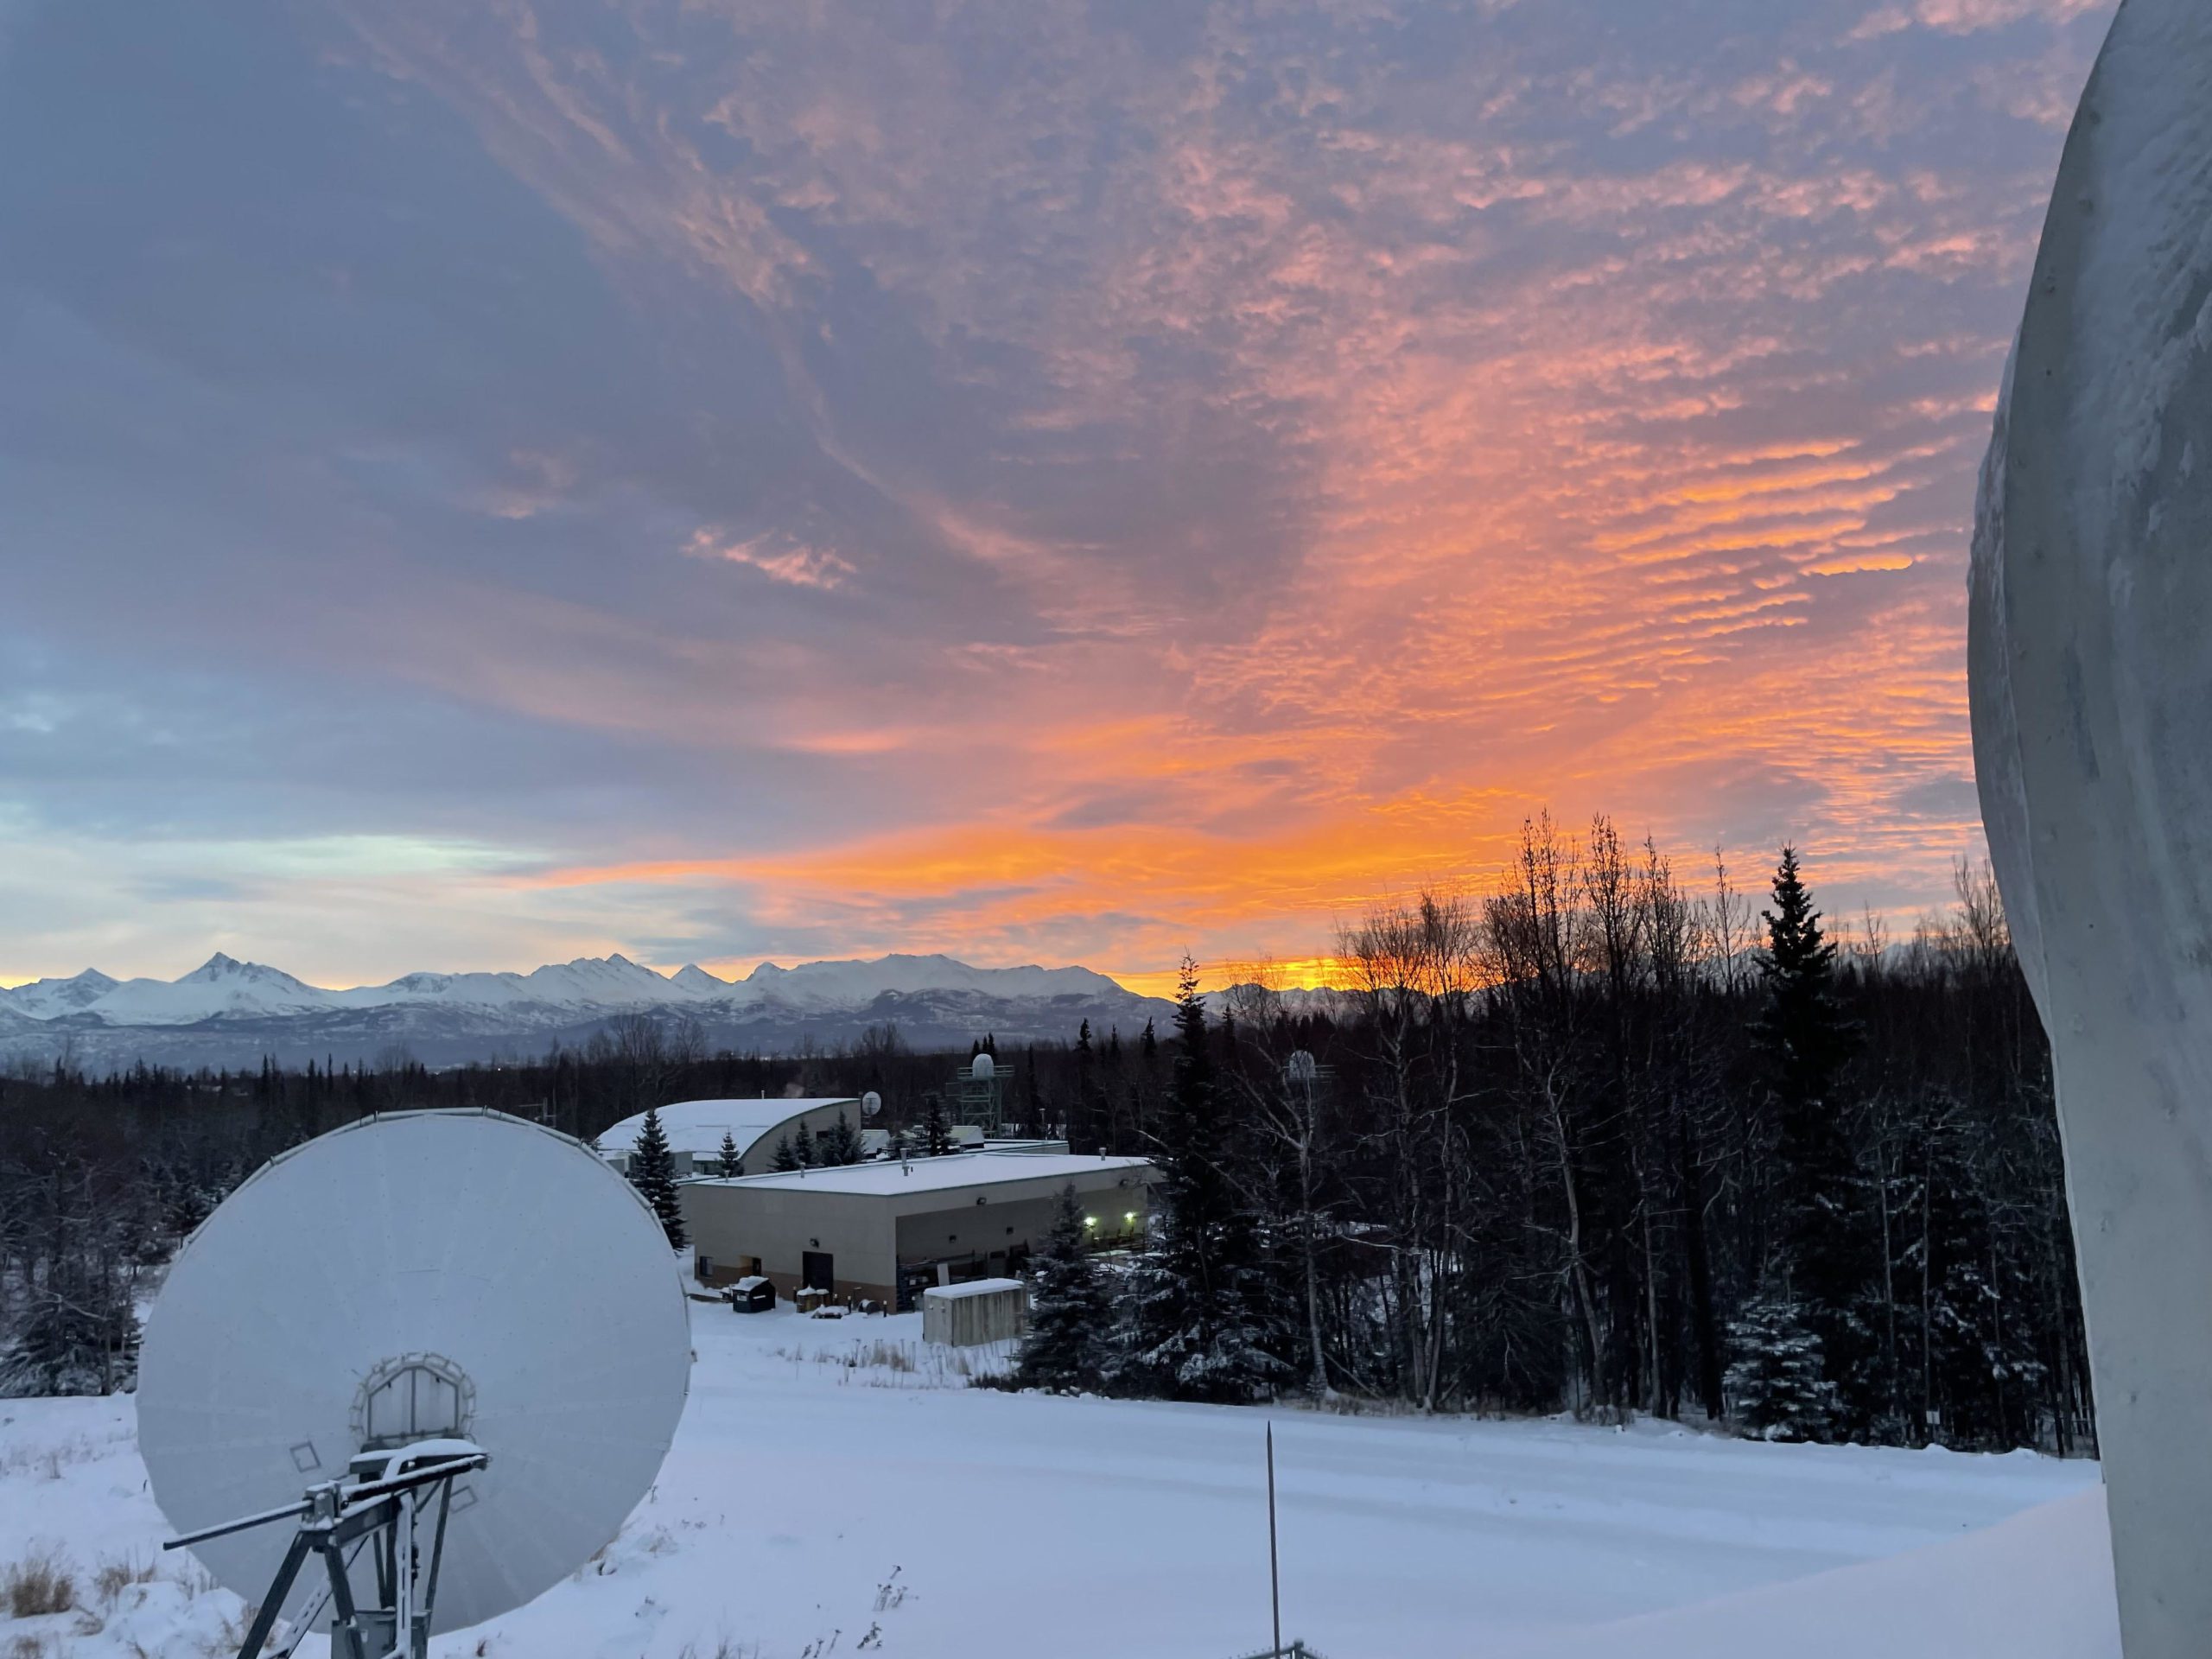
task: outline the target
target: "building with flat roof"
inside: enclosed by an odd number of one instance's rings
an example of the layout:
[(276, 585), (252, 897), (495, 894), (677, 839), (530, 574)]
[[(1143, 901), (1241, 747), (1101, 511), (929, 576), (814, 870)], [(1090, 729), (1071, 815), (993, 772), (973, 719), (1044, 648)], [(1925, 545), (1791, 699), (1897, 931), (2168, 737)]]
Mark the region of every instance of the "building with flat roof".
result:
[[(726, 1135), (733, 1141), (747, 1174), (766, 1171), (779, 1141), (796, 1137), (802, 1125), (815, 1137), (833, 1127), (841, 1115), (857, 1133), (863, 1126), (859, 1097), (810, 1097), (806, 1098), (706, 1099), (671, 1103), (658, 1109), (679, 1178), (702, 1173), (721, 1174), (721, 1145)], [(602, 1157), (625, 1174), (644, 1124), (643, 1113), (619, 1122), (596, 1138)]]
[(688, 1180), (678, 1189), (702, 1281), (720, 1285), (753, 1274), (766, 1275), (786, 1296), (807, 1287), (908, 1309), (927, 1286), (1002, 1276), (1018, 1269), (1052, 1229), (1062, 1189), (1073, 1185), (1090, 1234), (1101, 1245), (1140, 1240), (1149, 1224), (1154, 1166), (1144, 1159), (987, 1152), (736, 1178)]

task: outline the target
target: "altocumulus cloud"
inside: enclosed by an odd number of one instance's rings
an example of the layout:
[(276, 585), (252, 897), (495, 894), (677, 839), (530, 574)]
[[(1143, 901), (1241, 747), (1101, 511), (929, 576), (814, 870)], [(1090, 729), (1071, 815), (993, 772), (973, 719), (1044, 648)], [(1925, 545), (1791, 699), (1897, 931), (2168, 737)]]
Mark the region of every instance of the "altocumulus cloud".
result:
[(1833, 907), (1929, 903), (1974, 836), (1960, 594), (1973, 472), (2067, 111), (2110, 8), (2078, 0), (1290, 4), (987, 0), (923, 11), (863, 4), (244, 4), (187, 21), (106, 0), (0, 12), (0, 143), (41, 164), (0, 172), (0, 866), (41, 872), (0, 972), (178, 970), (217, 942), (329, 981), (620, 948), (666, 963), (910, 947), (1146, 968), (1178, 952), (1308, 954), (1373, 893), (1494, 867), (1525, 812), (1606, 810), (1681, 848), (1805, 840)]

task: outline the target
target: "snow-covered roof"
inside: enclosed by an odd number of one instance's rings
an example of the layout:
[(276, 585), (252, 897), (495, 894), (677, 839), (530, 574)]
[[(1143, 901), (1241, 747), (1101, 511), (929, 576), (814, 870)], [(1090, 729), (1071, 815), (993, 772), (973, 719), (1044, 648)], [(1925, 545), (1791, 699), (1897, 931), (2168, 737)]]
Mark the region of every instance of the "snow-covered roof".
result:
[(887, 1161), (708, 1180), (698, 1185), (757, 1188), (801, 1189), (836, 1193), (885, 1196), (1046, 1179), (1063, 1184), (1077, 1177), (1103, 1173), (1148, 1175), (1154, 1166), (1142, 1158), (987, 1152), (912, 1159), (910, 1162)]
[[(856, 1129), (861, 1122), (858, 1097), (805, 1097), (802, 1098), (706, 1099), (675, 1103), (658, 1108), (661, 1125), (672, 1150), (701, 1158), (717, 1158), (725, 1134), (735, 1142), (741, 1159), (750, 1154), (751, 1147), (798, 1115), (813, 1109), (844, 1108)], [(645, 1122), (643, 1113), (620, 1122), (600, 1135), (597, 1143), (603, 1153), (626, 1154), (633, 1150)]]
[(989, 1278), (949, 1286), (926, 1287), (924, 1292), (924, 1301), (962, 1300), (992, 1294), (1026, 1293), (1027, 1287), (1021, 1281), (1009, 1278)]

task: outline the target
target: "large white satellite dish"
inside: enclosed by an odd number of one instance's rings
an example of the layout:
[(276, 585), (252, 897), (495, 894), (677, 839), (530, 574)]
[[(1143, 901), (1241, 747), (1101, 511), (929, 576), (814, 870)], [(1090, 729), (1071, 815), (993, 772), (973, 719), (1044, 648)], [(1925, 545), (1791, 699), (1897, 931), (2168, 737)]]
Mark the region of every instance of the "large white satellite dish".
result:
[[(140, 1444), (158, 1504), (181, 1535), (276, 1510), (272, 1522), (188, 1541), (212, 1574), (252, 1605), (264, 1601), (295, 1541), (289, 1518), (319, 1506), (362, 1523), (373, 1499), (400, 1517), (388, 1534), (422, 1524), (413, 1604), (431, 1631), (465, 1627), (524, 1604), (586, 1562), (611, 1539), (657, 1477), (683, 1405), (690, 1366), (689, 1311), (661, 1226), (631, 1185), (579, 1141), (493, 1112), (423, 1111), (373, 1117), (308, 1142), (265, 1165), (219, 1205), (179, 1254), (145, 1328), (137, 1397)], [(351, 1545), (350, 1593), (365, 1610), (393, 1605), (390, 1536)], [(364, 1454), (405, 1447), (418, 1484), (397, 1503)], [(315, 1564), (283, 1600), (296, 1623), (319, 1611)], [(390, 1650), (416, 1651), (401, 1633)]]
[(2131, 1659), (2196, 1659), (2208, 1651), (2212, 1595), (2202, 1542), (2212, 1527), (2212, 1435), (2206, 1434), (2204, 1379), (2212, 1373), (2212, 1324), (2201, 1313), (2212, 1268), (2212, 747), (2205, 735), (2212, 667), (2212, 7), (2203, 0), (2122, 0), (2068, 136), (1983, 471), (1973, 554), (1968, 658), (1976, 771), (1987, 837), (2017, 953), (2050, 1035), (2116, 1574), (2121, 1644)]

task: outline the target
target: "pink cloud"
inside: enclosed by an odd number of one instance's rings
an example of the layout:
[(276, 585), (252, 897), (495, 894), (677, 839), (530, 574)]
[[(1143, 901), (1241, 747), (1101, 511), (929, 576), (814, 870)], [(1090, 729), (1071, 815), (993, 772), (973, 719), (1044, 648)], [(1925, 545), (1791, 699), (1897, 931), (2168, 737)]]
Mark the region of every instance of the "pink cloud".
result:
[(857, 572), (855, 566), (835, 551), (798, 542), (779, 532), (769, 531), (746, 539), (734, 539), (704, 526), (695, 532), (683, 549), (688, 556), (746, 566), (778, 582), (795, 587), (829, 591), (842, 588)]

